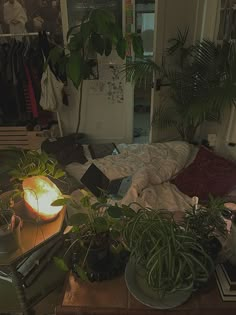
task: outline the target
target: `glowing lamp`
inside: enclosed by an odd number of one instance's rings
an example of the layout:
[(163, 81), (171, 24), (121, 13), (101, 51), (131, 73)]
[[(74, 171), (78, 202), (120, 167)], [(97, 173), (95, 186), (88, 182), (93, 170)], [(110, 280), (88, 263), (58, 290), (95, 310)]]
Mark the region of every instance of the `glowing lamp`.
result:
[(63, 209), (63, 206), (51, 206), (51, 203), (58, 199), (63, 198), (62, 194), (58, 188), (51, 180), (44, 176), (33, 176), (35, 177), (30, 177), (24, 180), (22, 186), (23, 184), (24, 197), (25, 203), (31, 217), (38, 218), (44, 221), (50, 221), (56, 218), (61, 210)]

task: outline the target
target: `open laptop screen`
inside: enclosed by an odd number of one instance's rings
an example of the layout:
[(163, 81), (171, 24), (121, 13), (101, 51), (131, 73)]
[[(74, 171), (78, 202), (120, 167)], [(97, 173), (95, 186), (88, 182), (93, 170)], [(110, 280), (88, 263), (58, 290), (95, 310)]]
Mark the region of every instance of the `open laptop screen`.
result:
[(95, 164), (91, 164), (91, 165), (87, 170), (83, 176), (82, 175), (81, 181), (96, 197), (100, 197), (102, 194), (102, 190), (106, 191), (108, 188), (110, 181), (99, 168), (97, 168)]

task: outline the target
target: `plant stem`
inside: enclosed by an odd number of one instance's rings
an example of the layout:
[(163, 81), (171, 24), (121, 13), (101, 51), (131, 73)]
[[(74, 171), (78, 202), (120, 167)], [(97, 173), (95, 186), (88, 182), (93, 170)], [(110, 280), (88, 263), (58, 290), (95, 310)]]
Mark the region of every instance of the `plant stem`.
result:
[(80, 84), (80, 91), (79, 106), (78, 117), (78, 121), (76, 129), (76, 134), (78, 134), (80, 126), (81, 120), (82, 103), (83, 97), (83, 81), (85, 80), (82, 80)]

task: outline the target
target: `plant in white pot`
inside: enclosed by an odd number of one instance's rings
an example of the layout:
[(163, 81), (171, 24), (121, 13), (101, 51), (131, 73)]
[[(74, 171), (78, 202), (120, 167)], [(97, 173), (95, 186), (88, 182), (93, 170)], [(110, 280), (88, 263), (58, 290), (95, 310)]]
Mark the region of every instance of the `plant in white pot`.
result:
[(135, 217), (128, 222), (124, 232), (124, 240), (131, 253), (130, 260), (126, 268), (126, 282), (129, 290), (136, 298), (144, 304), (159, 309), (166, 309), (175, 307), (185, 302), (191, 295), (199, 283), (203, 283), (207, 282), (214, 268), (214, 264), (212, 260), (201, 246), (192, 232), (186, 229), (175, 221), (173, 215), (169, 212), (162, 210), (156, 210), (141, 208)]
[(7, 254), (13, 252), (19, 248), (20, 244), (20, 230), (22, 223), (21, 218), (15, 214), (14, 210), (13, 208), (14, 204), (10, 196), (5, 197), (7, 198), (4, 197), (0, 199), (0, 255), (3, 254)]

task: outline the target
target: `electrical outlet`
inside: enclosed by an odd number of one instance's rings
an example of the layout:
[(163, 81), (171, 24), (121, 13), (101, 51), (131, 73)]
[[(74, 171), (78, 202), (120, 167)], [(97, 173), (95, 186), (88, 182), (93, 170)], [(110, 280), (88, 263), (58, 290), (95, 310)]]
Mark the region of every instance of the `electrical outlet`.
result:
[(217, 135), (215, 134), (208, 134), (208, 141), (210, 146), (213, 147), (216, 145)]

